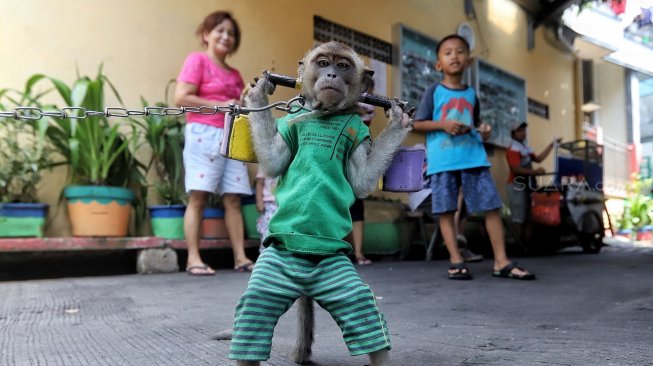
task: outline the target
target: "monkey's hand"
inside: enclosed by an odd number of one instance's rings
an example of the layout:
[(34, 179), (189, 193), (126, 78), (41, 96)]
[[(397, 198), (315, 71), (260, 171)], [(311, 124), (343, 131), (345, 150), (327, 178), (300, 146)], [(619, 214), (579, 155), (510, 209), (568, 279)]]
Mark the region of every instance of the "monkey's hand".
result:
[(255, 108), (260, 108), (268, 105), (269, 103), (268, 95), (273, 94), (275, 87), (272, 83), (268, 81), (268, 72), (264, 70), (260, 78), (255, 78), (256, 84), (250, 84), (251, 88), (248, 92), (245, 98), (245, 103), (248, 107)]
[[(289, 148), (277, 130), (276, 123), (271, 110), (267, 110), (259, 112), (250, 112), (249, 116), (250, 124), (250, 131), (255, 150), (260, 166), (266, 175), (272, 177), (276, 177), (283, 173), (287, 168), (291, 160), (291, 153)], [(274, 91), (274, 85), (267, 80), (267, 73), (265, 70), (262, 77), (257, 79), (256, 83), (248, 93), (245, 99), (246, 106), (253, 108), (260, 108), (268, 105), (268, 95)]]
[(397, 98), (393, 98), (391, 102), (391, 108), (387, 112), (389, 119), (389, 127), (396, 128), (406, 128), (412, 131), (412, 121), (406, 113), (402, 109), (399, 105), (399, 101)]
[(396, 100), (393, 100), (391, 109), (388, 112), (389, 120), (389, 124), (377, 137), (373, 142), (366, 140), (360, 143), (350, 156), (350, 163), (348, 166), (348, 179), (357, 197), (362, 198), (366, 196), (375, 190), (379, 179), (384, 173), (392, 161), (395, 153), (412, 128), (412, 122), (408, 116), (398, 105)]

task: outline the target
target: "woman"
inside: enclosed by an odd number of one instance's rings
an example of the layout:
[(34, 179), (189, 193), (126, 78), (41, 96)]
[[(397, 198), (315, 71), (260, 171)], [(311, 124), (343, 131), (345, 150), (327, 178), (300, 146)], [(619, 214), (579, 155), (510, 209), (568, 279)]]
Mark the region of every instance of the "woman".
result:
[[(233, 250), (235, 270), (243, 272), (252, 270), (254, 263), (245, 255), (244, 240), (244, 226), (241, 211), (240, 194), (251, 194), (247, 169), (244, 163), (222, 157), (219, 152), (224, 130), (224, 114), (206, 115), (188, 112), (185, 133), (185, 145), (183, 154), (185, 171), (185, 186), (190, 195), (184, 219), (184, 227), (188, 250), (186, 270), (190, 275), (214, 275), (215, 271), (202, 261), (199, 250), (200, 231), (204, 207), (210, 194), (217, 193), (224, 195), (222, 199), (225, 210), (225, 220)], [(236, 21), (229, 12), (217, 11), (208, 15), (199, 26), (196, 33), (201, 38), (204, 48), (204, 52), (194, 52), (188, 55), (177, 79), (175, 102), (178, 106), (196, 107), (201, 106), (223, 106), (231, 103), (240, 104), (239, 98), (244, 85), (241, 75), (236, 69), (227, 64), (226, 59), (238, 49), (240, 42), (240, 30)]]

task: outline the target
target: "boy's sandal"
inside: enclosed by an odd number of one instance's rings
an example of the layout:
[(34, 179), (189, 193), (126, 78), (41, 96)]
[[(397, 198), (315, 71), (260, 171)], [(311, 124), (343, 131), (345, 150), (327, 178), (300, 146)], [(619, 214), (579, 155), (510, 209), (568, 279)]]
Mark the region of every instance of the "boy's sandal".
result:
[(499, 270), (495, 270), (493, 273), (493, 277), (508, 278), (519, 280), (535, 280), (535, 275), (531, 273), (527, 273), (522, 275), (512, 273), (512, 269), (518, 269), (524, 272), (528, 272), (523, 268), (518, 266), (518, 263), (512, 262)]
[(459, 263), (455, 263), (451, 264), (448, 270), (448, 278), (454, 280), (468, 280), (472, 279), (472, 275), (464, 262)]

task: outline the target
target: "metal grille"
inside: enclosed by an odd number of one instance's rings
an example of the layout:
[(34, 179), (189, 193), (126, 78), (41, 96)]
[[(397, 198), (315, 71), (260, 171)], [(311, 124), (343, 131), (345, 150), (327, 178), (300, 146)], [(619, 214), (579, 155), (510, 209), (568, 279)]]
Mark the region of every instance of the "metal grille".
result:
[(336, 41), (344, 43), (353, 48), (357, 53), (392, 65), (392, 44), (352, 29), (330, 21), (318, 16), (314, 16), (314, 39), (321, 42)]

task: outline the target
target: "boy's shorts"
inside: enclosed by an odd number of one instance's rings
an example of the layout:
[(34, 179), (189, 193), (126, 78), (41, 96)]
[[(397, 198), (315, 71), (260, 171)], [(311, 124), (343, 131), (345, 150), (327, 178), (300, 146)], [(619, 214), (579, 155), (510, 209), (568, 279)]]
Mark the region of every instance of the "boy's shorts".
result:
[(186, 193), (195, 190), (221, 194), (228, 193), (250, 195), (251, 190), (247, 167), (243, 162), (226, 158), (219, 154), (222, 141), (224, 129), (200, 123), (187, 123), (185, 130), (185, 144), (183, 152), (183, 158), (185, 173), (185, 183)]
[(478, 168), (436, 173), (431, 176), (432, 202), (432, 210), (434, 214), (439, 214), (457, 211), (458, 190), (462, 189), (465, 203), (469, 212), (486, 212), (502, 208), (502, 203), (497, 191), (493, 180), (488, 168)]

